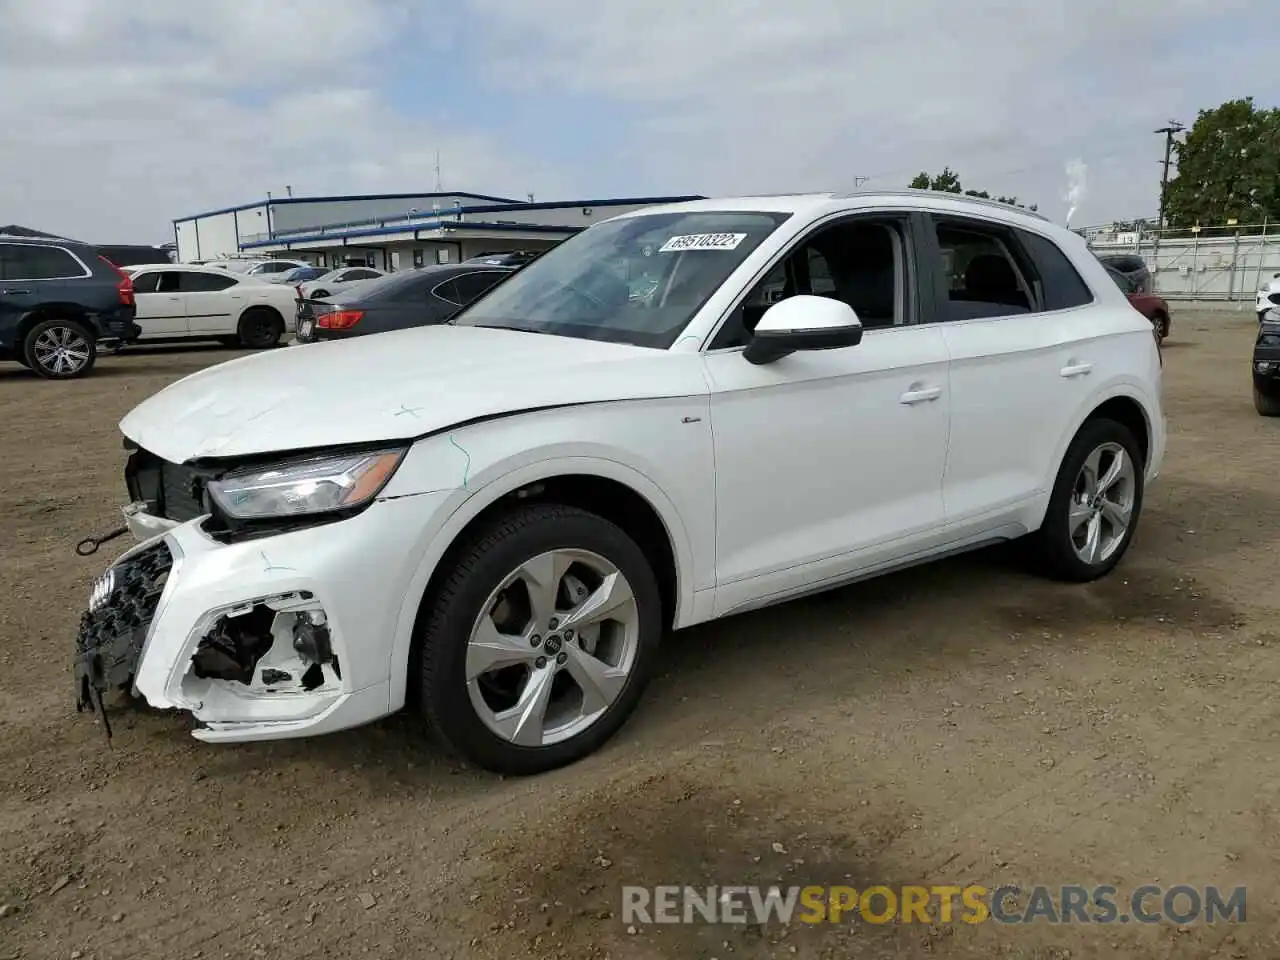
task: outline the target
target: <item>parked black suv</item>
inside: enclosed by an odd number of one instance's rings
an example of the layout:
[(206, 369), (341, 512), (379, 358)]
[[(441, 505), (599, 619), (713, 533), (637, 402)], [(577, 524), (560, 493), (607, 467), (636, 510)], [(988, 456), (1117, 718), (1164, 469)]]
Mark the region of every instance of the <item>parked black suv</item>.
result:
[(89, 245), (63, 240), (48, 240), (0, 235), (0, 360), (13, 360), (50, 379), (69, 379), (87, 375), (95, 365), (98, 341), (129, 341), (142, 332), (135, 322), (136, 306), (131, 278)]

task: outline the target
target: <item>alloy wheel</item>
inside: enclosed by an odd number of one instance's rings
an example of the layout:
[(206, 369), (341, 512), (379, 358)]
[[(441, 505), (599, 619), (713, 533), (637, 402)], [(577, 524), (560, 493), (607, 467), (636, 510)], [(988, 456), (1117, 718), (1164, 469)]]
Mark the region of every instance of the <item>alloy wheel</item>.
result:
[(85, 336), (74, 328), (66, 326), (51, 326), (39, 334), (34, 343), (32, 350), (36, 362), (44, 369), (58, 376), (68, 376), (77, 373), (89, 363), (91, 354), (91, 345)]
[(617, 567), (600, 555), (584, 550), (560, 549), (536, 555), (511, 572), (489, 596), (471, 630), (466, 651), (465, 675), (471, 704), (484, 726), (508, 743), (528, 747), (548, 746), (577, 736), (597, 722), (625, 690), (638, 654), (641, 622), (637, 602), (630, 584)]
[(1130, 528), (1137, 487), (1135, 465), (1123, 447), (1119, 443), (1107, 442), (1096, 447), (1085, 460), (1077, 477), (1068, 506), (1068, 531), (1074, 551), (1079, 559), (1090, 566), (1105, 563), (1123, 544)]

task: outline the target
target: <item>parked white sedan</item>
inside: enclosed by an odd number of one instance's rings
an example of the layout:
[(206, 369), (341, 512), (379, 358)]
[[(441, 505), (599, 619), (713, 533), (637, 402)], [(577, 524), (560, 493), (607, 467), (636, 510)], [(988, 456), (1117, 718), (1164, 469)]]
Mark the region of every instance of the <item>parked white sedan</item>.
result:
[[(100, 705), (103, 691), (129, 689), (155, 706), (194, 713), (202, 741), (248, 741), (314, 735), (363, 724), (413, 703), (442, 741), (482, 768), (526, 774), (568, 763), (602, 746), (636, 707), (665, 633), (984, 545), (1026, 536), (1037, 565), (1054, 577), (1083, 583), (1107, 575), (1125, 555), (1166, 446), (1158, 340), (1078, 235), (1012, 206), (922, 191), (704, 200), (631, 212), (586, 228), (509, 277), (446, 323), (235, 360), (170, 385), (125, 416), (127, 523), (144, 540), (96, 581), (78, 637), (75, 671), (80, 705)], [(807, 637), (796, 631), (777, 637), (804, 662)]]
[(383, 276), (384, 272), (375, 268), (362, 266), (350, 266), (333, 270), (324, 275), (300, 285), (299, 291), (304, 298), (315, 299), (324, 298), (339, 290), (347, 289), (350, 284)]
[(213, 339), (254, 349), (262, 349), (276, 345), (282, 336), (294, 330), (297, 294), (293, 287), (270, 284), (262, 279), (207, 266), (168, 265), (130, 268), (137, 307), (136, 323), (143, 329), (139, 341), (168, 341), (186, 339)]

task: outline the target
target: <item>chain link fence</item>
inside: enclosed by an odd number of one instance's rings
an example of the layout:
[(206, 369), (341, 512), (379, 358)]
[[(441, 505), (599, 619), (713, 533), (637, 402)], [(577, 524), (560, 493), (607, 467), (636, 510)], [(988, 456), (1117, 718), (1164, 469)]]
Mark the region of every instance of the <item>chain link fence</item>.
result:
[(1087, 228), (1083, 232), (1095, 255), (1126, 254), (1141, 256), (1153, 274), (1156, 292), (1169, 299), (1226, 302), (1254, 301), (1258, 290), (1280, 275), (1280, 223), (1204, 227), (1194, 232), (1185, 228), (1158, 230), (1146, 227), (1130, 231), (1112, 228)]

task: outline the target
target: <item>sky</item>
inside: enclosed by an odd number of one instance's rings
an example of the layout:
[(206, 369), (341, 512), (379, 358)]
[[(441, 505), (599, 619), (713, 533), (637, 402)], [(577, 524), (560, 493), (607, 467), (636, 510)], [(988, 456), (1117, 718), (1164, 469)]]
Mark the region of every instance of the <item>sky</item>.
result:
[(903, 188), (917, 172), (951, 166), (967, 187), (1018, 197), (1060, 223), (1067, 217), (1070, 164), (1083, 164), (1084, 187), (1073, 227), (1156, 214), (1163, 138), (1153, 130), (1235, 97), (1252, 95), (1263, 106), (1280, 105), (1280, 21), (1270, 0), (820, 0), (360, 0), (0, 0), (0, 223), (18, 223), (98, 243), (171, 240), (174, 218), (293, 191), (294, 196), (433, 190), (437, 150), (443, 189), (549, 201), (619, 197)]

